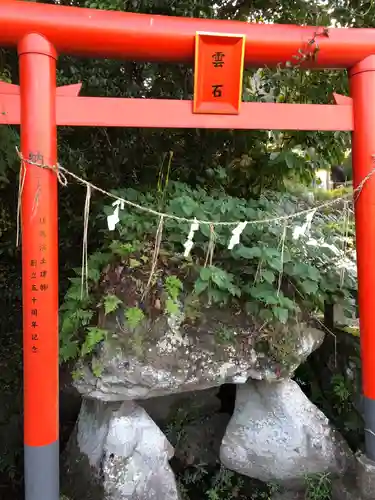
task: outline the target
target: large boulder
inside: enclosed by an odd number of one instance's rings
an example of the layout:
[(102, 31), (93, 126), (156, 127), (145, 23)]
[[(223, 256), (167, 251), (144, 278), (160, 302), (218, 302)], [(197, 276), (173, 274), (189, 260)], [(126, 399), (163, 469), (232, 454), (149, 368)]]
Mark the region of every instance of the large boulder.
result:
[(164, 435), (143, 409), (133, 402), (113, 403), (105, 403), (84, 398), (77, 423), (66, 450), (64, 460), (65, 470), (63, 487), (70, 496), (82, 500), (180, 500), (174, 476), (168, 461), (173, 455), (173, 449)]
[[(312, 400), (319, 398), (319, 405), (335, 427), (340, 430), (352, 449), (362, 449), (364, 445), (364, 401), (362, 387), (361, 372), (360, 337), (335, 328), (333, 331), (334, 335), (327, 335), (319, 351), (310, 356), (304, 368), (296, 376), (299, 384), (306, 387), (306, 392), (311, 395)], [(313, 385), (309, 384), (313, 380)]]
[(201, 390), (219, 386), (226, 383), (244, 383), (250, 379), (273, 381), (290, 377), (298, 367), (323, 341), (324, 332), (305, 323), (293, 322), (273, 328), (270, 332), (251, 321), (247, 315), (230, 310), (210, 307), (200, 311), (199, 321), (193, 324), (187, 321), (186, 310), (182, 307), (178, 314), (161, 314), (154, 319), (148, 318), (131, 330), (124, 319), (124, 311), (118, 311), (114, 317), (106, 317), (104, 326), (110, 333), (106, 341), (98, 348), (93, 361), (79, 362), (75, 386), (81, 394), (103, 401), (139, 400), (184, 392)]
[(246, 385), (238, 386), (235, 411), (226, 431), (220, 450), (220, 458), (224, 466), (241, 474), (267, 482), (276, 482), (288, 488), (299, 489), (304, 487), (306, 476), (322, 473), (341, 474), (354, 465), (352, 453), (343, 438), (333, 429), (328, 420), (319, 409), (312, 404), (294, 381), (284, 380), (271, 384), (266, 381), (252, 381)]

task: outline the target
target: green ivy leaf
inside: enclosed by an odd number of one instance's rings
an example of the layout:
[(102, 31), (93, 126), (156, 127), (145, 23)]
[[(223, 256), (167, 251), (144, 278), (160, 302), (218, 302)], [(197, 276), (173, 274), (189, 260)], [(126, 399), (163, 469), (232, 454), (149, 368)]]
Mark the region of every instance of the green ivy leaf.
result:
[(122, 303), (121, 299), (120, 299), (116, 296), (112, 294), (109, 294), (104, 297), (104, 309), (105, 315), (112, 313), (117, 310)]
[(211, 278), (213, 283), (214, 283), (221, 289), (228, 289), (231, 284), (232, 280), (232, 275), (231, 275), (224, 270), (221, 269), (216, 267), (211, 266), (212, 268), (212, 273)]
[(292, 259), (291, 255), (288, 249), (284, 248), (283, 257), (283, 262), (284, 264), (289, 263)]
[(67, 339), (63, 339), (65, 341), (61, 342), (60, 353), (60, 359), (64, 362), (66, 362), (72, 359), (76, 358), (79, 352), (78, 344), (77, 340)]
[(109, 262), (111, 258), (111, 254), (107, 252), (96, 252), (89, 256), (88, 263), (89, 270), (92, 269), (100, 270), (103, 266)]
[(337, 290), (338, 284), (333, 280), (328, 280), (324, 278), (322, 278), (322, 280), (320, 282), (320, 287), (322, 290), (323, 291), (329, 292), (333, 292)]
[(271, 284), (273, 283), (275, 279), (275, 275), (272, 271), (268, 270), (262, 270), (261, 275), (262, 278), (267, 282)]
[(129, 268), (133, 269), (137, 268), (142, 265), (141, 262), (136, 259), (132, 258), (130, 258), (129, 261)]
[(242, 245), (235, 249), (234, 253), (235, 255), (245, 259), (249, 259), (260, 258), (262, 254), (261, 248), (256, 246), (250, 248)]
[(101, 270), (100, 269), (90, 268), (88, 270), (88, 279), (94, 282), (94, 283), (98, 283), (100, 279), (101, 274)]
[(209, 281), (211, 277), (212, 273), (212, 271), (210, 267), (202, 267), (200, 271), (200, 279), (204, 281)]
[(262, 254), (265, 260), (271, 260), (275, 258), (276, 258), (279, 260), (281, 260), (281, 252), (276, 248), (269, 247), (265, 247), (262, 251)]
[(76, 320), (76, 328), (79, 328), (80, 326), (84, 326), (88, 325), (91, 320), (93, 316), (93, 311), (91, 310), (85, 310), (80, 308), (72, 310), (71, 313), (71, 318), (72, 320)]
[(211, 230), (209, 225), (207, 224), (201, 224), (199, 228), (200, 232), (206, 237), (209, 238), (211, 233)]
[(183, 288), (183, 284), (179, 278), (173, 275), (166, 277), (165, 283), (165, 287), (168, 294), (173, 301), (177, 301), (180, 292), (181, 292)]
[(103, 372), (104, 368), (103, 364), (96, 358), (94, 356), (91, 362), (91, 370), (93, 374), (96, 378), (100, 378)]
[(231, 283), (229, 283), (228, 286), (228, 292), (233, 296), (237, 297), (241, 297), (242, 293), (241, 289), (237, 286)]
[(273, 305), (278, 304), (279, 300), (278, 301), (277, 293), (274, 287), (273, 287), (267, 283), (260, 283), (249, 289), (250, 295), (255, 298), (269, 305)]
[(79, 302), (81, 302), (82, 292), (81, 294), (81, 289), (75, 286), (73, 286), (69, 288), (65, 296), (66, 299), (70, 299)]
[(198, 295), (199, 295), (208, 288), (210, 282), (199, 279), (195, 282), (194, 289), (195, 293)]
[(185, 216), (189, 217), (193, 217), (192, 216), (196, 208), (196, 202), (192, 198), (185, 196), (182, 199), (181, 207)]
[(168, 313), (168, 314), (173, 315), (177, 314), (179, 312), (179, 308), (178, 305), (173, 299), (169, 298), (166, 301), (166, 309)]
[(145, 316), (142, 310), (138, 307), (133, 307), (128, 309), (127, 309), (125, 313), (125, 317), (128, 324), (131, 329), (134, 329), (144, 320)]
[(302, 280), (304, 281), (300, 281), (300, 285), (303, 291), (307, 294), (315, 294), (318, 290), (318, 283), (314, 281), (310, 280)]
[(280, 291), (279, 297), (279, 301), (280, 305), (284, 308), (286, 308), (292, 311), (296, 309), (296, 303), (287, 297), (285, 297)]
[(72, 316), (71, 311), (67, 311), (62, 317), (61, 324), (60, 332), (62, 336), (69, 334), (75, 331), (75, 330), (79, 328), (79, 319), (76, 317)]
[(274, 315), (281, 323), (285, 324), (287, 322), (289, 315), (289, 310), (281, 307), (274, 307), (272, 310)]
[(128, 243), (123, 243), (117, 240), (113, 240), (115, 241), (112, 241), (109, 247), (112, 251), (115, 254), (121, 257), (125, 257), (136, 250), (136, 249), (132, 244)]
[(304, 278), (308, 278), (314, 281), (318, 281), (320, 277), (320, 274), (317, 269), (307, 264), (303, 263), (295, 263), (293, 264), (289, 264), (285, 266), (285, 272), (291, 276), (296, 277)]
[(281, 254), (280, 256), (277, 260), (277, 258), (272, 258), (267, 261), (270, 267), (279, 272), (281, 272), (283, 269), (283, 263), (281, 260)]
[(320, 281), (321, 277), (321, 275), (317, 268), (309, 265), (307, 273), (309, 278), (314, 281)]
[(285, 156), (284, 156), (287, 167), (292, 170), (296, 167), (296, 165), (298, 162), (298, 158), (291, 152), (286, 152)]
[(85, 356), (93, 351), (96, 345), (103, 341), (106, 337), (108, 333), (106, 330), (96, 327), (88, 327), (86, 331), (87, 332), (85, 340), (81, 348), (81, 356)]
[(83, 379), (84, 378), (84, 374), (82, 370), (78, 369), (77, 370), (73, 370), (71, 374), (74, 381), (78, 381)]

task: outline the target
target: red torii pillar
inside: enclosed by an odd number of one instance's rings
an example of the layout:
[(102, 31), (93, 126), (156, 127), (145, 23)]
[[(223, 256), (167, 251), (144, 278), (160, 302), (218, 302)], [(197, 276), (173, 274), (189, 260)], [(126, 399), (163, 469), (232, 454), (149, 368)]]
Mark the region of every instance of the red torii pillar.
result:
[[(23, 162), (22, 221), (22, 267), (24, 378), (24, 429), (25, 489), (27, 499), (35, 500), (44, 498), (54, 500), (59, 498), (59, 425), (58, 411), (59, 391), (58, 362), (59, 358), (58, 323), (58, 255), (57, 180), (55, 172)], [(55, 166), (57, 159), (56, 94), (56, 49), (40, 34), (29, 34), (22, 38), (18, 45), (21, 99), (21, 149), (24, 159), (37, 163)]]
[[(375, 296), (375, 180), (373, 176), (366, 182), (355, 203), (356, 239), (359, 303), (362, 371), (362, 381), (364, 400), (365, 426), (366, 454), (375, 463)], [(350, 71), (350, 86), (353, 103), (353, 109), (354, 127), (352, 135), (352, 155), (354, 188), (358, 187), (362, 181), (374, 171), (375, 165), (375, 55), (371, 55), (352, 67)]]
[[(193, 114), (190, 101), (99, 98), (76, 98), (76, 87), (56, 89), (55, 74), (56, 52), (79, 55), (177, 62), (192, 62), (196, 32), (230, 33), (245, 36), (245, 64), (255, 66), (274, 65), (288, 61), (316, 34), (316, 28), (292, 26), (254, 24), (121, 13), (3, 0), (0, 4), (0, 45), (17, 46), (20, 58), (21, 87), (0, 84), (0, 124), (21, 124), (21, 147), (26, 174), (22, 193), (24, 361), (25, 490), (27, 500), (59, 500), (58, 393), (58, 334), (57, 183), (54, 171), (33, 165), (38, 163), (52, 167), (56, 162), (56, 125), (87, 126), (166, 127), (192, 128), (336, 130), (353, 131), (353, 161), (355, 185), (359, 185), (373, 169), (375, 149), (375, 39), (375, 29), (329, 29), (329, 35), (318, 39), (320, 50), (316, 61), (308, 61), (306, 66), (322, 68), (352, 68), (350, 76), (353, 100), (341, 98), (339, 106), (243, 103), (238, 114), (227, 115)], [(363, 376), (363, 386), (366, 403), (366, 452), (369, 459), (375, 460), (375, 320), (373, 314), (375, 303), (375, 182), (372, 177), (365, 185), (356, 204), (356, 221)]]

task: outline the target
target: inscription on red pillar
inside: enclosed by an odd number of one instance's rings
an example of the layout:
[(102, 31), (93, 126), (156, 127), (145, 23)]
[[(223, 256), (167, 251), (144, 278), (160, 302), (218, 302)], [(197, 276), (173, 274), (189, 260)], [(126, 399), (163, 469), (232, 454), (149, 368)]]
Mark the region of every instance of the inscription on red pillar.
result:
[[(49, 287), (46, 254), (47, 256), (47, 232), (46, 228), (47, 220), (47, 216), (38, 209), (39, 196), (41, 195), (41, 186), (40, 179), (38, 176), (33, 209), (36, 223), (36, 233), (33, 247), (35, 253), (29, 261), (29, 279), (31, 295), (29, 311), (28, 327), (29, 331), (28, 340), (28, 347), (32, 354), (37, 355), (43, 347), (43, 332), (40, 328), (45, 329), (47, 325), (45, 324), (46, 318), (43, 318), (43, 294), (48, 291)], [(43, 165), (44, 159), (40, 153), (29, 153), (29, 162), (36, 163)]]

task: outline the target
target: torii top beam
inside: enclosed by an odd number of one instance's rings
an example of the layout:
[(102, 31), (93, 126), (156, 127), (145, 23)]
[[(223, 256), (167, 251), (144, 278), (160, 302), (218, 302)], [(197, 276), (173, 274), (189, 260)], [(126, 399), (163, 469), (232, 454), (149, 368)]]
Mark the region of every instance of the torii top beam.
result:
[[(245, 65), (250, 66), (273, 66), (288, 61), (312, 38), (319, 28), (287, 25), (246, 23), (235, 21), (196, 19), (128, 13), (41, 4), (10, 0), (1, 0), (0, 5), (0, 46), (16, 46), (23, 36), (31, 32), (42, 34), (53, 44), (59, 53), (82, 56), (149, 61), (180, 62), (192, 62), (194, 53), (194, 39), (196, 31), (241, 34), (246, 34), (246, 44)], [(305, 67), (347, 69), (375, 52), (375, 29), (363, 28), (330, 28), (328, 37), (319, 37), (317, 41), (321, 50), (316, 60), (306, 63)]]

